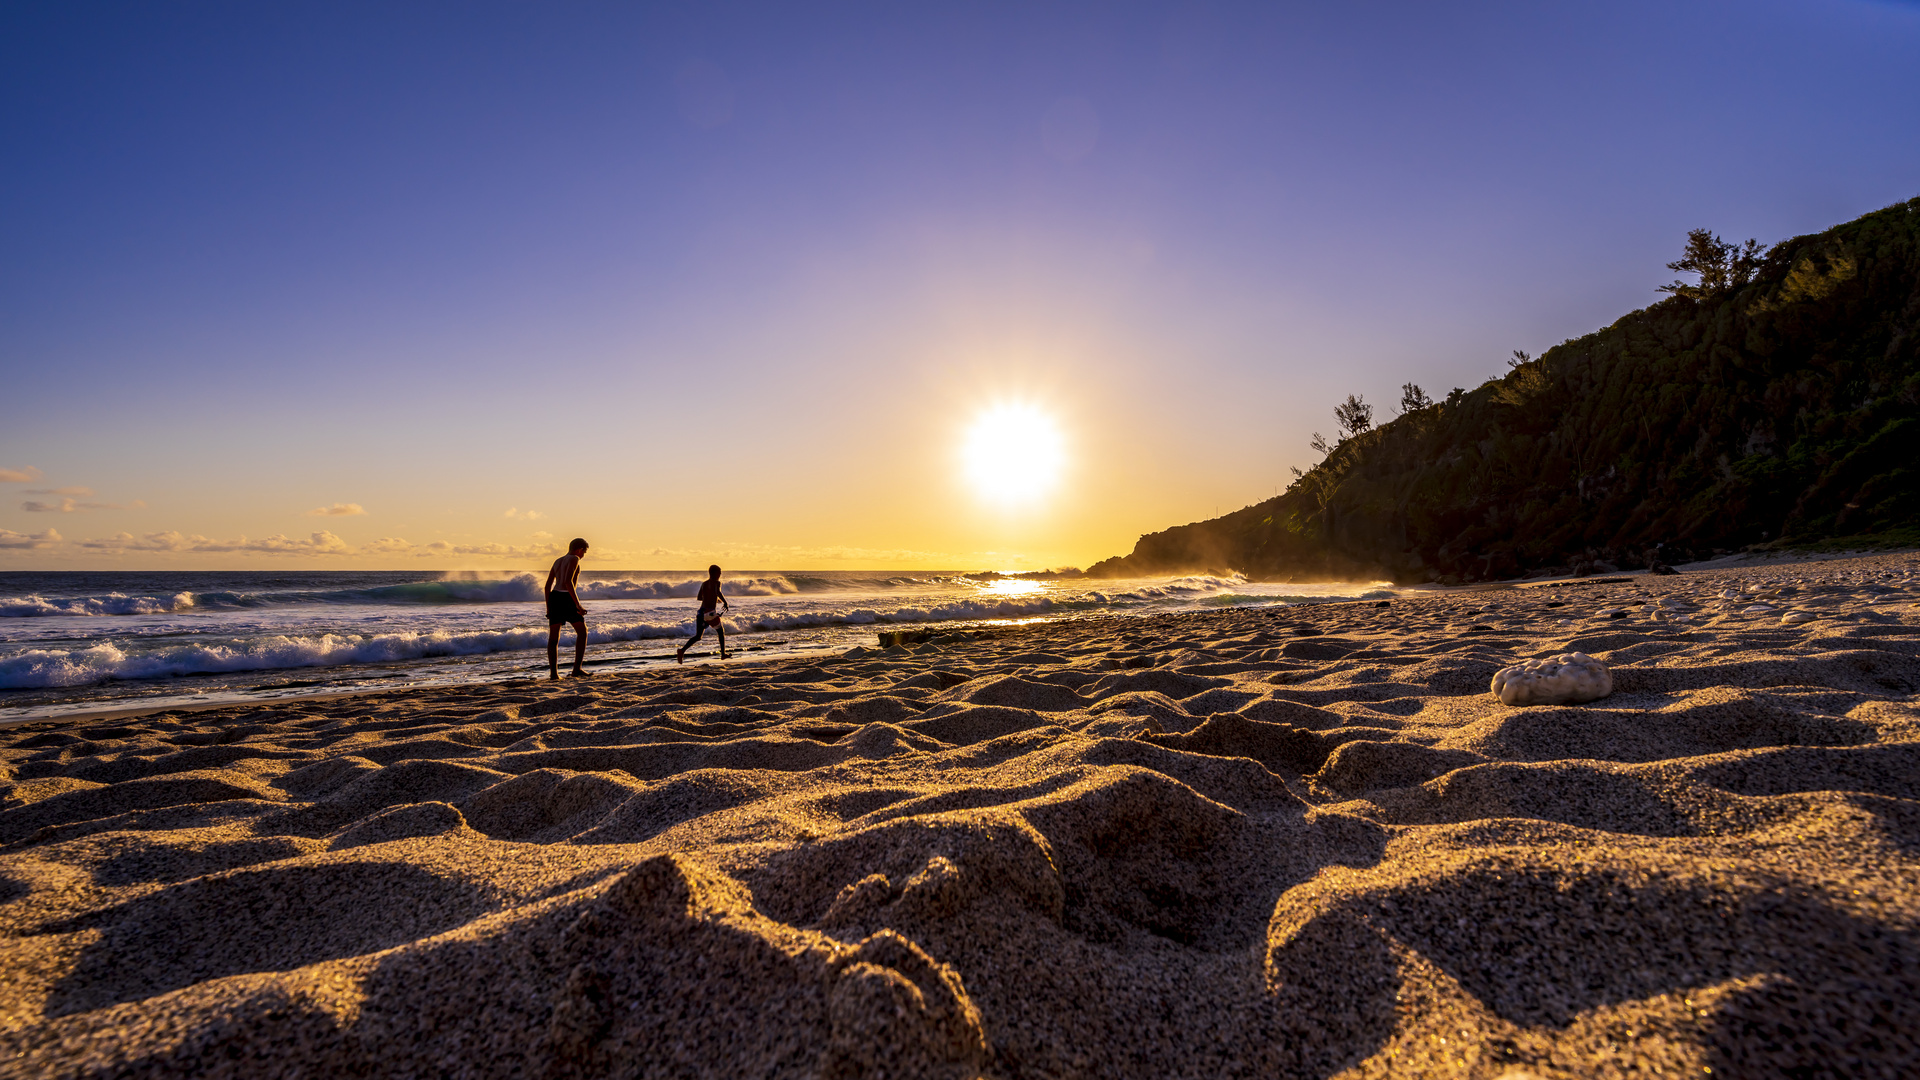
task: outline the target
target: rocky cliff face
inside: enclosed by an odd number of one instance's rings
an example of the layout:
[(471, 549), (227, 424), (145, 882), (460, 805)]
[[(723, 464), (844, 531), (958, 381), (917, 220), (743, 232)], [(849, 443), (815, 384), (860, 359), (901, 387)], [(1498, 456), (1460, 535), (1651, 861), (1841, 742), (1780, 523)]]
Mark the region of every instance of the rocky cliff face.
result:
[(1281, 496), (1228, 515), (1144, 536), (1130, 555), (1096, 564), (1089, 574), (1115, 576), (1210, 568), (1299, 581), (1374, 573), (1402, 579), (1483, 579), (1582, 563), (1646, 564), (1664, 544), (1666, 561), (1759, 543), (1912, 532), (1920, 538), (1920, 198), (1772, 248), (1744, 285), (1672, 297), (1557, 347), (1497, 378), (1347, 440)]

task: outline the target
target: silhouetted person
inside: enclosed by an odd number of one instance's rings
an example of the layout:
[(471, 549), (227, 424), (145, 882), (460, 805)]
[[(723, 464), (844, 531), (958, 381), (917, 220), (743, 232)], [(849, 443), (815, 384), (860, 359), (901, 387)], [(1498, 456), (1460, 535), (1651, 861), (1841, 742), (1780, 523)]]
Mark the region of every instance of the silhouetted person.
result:
[(730, 606), (722, 593), (720, 584), (721, 566), (711, 565), (709, 569), (709, 579), (701, 585), (697, 595), (700, 605), (693, 636), (680, 647), (676, 655), (677, 662), (683, 663), (686, 650), (700, 640), (706, 626), (710, 625), (714, 627), (718, 636), (720, 656), (724, 660), (726, 656), (721, 610), (730, 611)]
[(562, 624), (571, 624), (575, 633), (575, 658), (571, 673), (574, 677), (588, 675), (583, 666), (587, 640), (584, 609), (577, 595), (577, 582), (580, 561), (590, 546), (584, 539), (577, 538), (571, 541), (568, 554), (557, 559), (551, 569), (543, 590), (549, 622), (548, 656), (551, 680), (558, 680), (558, 645)]

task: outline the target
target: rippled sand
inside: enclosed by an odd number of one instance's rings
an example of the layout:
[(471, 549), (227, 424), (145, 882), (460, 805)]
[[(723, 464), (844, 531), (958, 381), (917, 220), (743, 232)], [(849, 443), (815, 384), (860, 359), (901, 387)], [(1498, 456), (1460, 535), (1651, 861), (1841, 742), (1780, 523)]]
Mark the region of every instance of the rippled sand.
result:
[[(13, 1076), (1313, 1076), (1912, 1075), (1920, 1056), (1920, 558), (1888, 557), (1555, 586), (1452, 592), (1390, 602), (1041, 625), (815, 660), (608, 671), (591, 680), (491, 685), (0, 731), (0, 1073)], [(1498, 666), (1575, 648), (1612, 665), (1616, 694), (1585, 706), (1504, 708), (1487, 691)]]

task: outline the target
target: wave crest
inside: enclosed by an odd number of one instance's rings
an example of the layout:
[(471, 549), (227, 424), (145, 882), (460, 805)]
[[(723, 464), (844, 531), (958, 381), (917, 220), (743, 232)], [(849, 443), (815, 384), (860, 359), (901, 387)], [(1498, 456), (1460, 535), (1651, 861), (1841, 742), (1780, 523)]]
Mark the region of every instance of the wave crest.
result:
[[(245, 641), (181, 644), (129, 653), (111, 642), (73, 649), (29, 649), (0, 659), (0, 689), (38, 689), (83, 686), (107, 681), (377, 663), (543, 649), (547, 631), (537, 627), (493, 631), (356, 634), (278, 635)], [(726, 629), (731, 633), (884, 623), (959, 621), (1033, 616), (1053, 610), (1057, 605), (1045, 598), (1031, 601), (970, 602), (886, 610), (771, 612), (742, 618), (727, 616)], [(693, 633), (693, 619), (671, 621), (603, 624), (589, 627), (589, 644), (685, 637)]]
[(161, 614), (191, 609), (196, 606), (196, 596), (191, 592), (180, 592), (170, 597), (133, 595), (116, 592), (100, 596), (47, 599), (37, 594), (0, 599), (0, 617), (99, 616)]

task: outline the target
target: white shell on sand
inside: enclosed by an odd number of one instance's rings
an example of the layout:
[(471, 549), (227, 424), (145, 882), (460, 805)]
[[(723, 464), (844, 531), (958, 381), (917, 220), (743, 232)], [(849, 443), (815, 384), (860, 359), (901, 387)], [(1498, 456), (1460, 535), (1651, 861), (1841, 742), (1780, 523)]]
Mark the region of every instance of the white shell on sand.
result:
[(1613, 685), (1610, 673), (1604, 664), (1583, 653), (1573, 652), (1550, 658), (1531, 660), (1502, 669), (1493, 676), (1490, 689), (1502, 703), (1511, 706), (1577, 703), (1603, 698), (1612, 693)]

